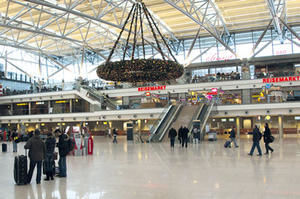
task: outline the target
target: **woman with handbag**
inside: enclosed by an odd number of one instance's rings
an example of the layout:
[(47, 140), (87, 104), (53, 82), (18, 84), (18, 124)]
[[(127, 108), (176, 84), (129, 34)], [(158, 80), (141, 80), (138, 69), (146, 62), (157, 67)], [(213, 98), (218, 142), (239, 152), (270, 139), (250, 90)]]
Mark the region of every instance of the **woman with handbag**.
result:
[(274, 149), (273, 149), (268, 145), (274, 141), (274, 137), (271, 134), (271, 132), (268, 126), (268, 123), (265, 124), (264, 140), (265, 144), (266, 152), (265, 154), (269, 154), (269, 149), (273, 154)]

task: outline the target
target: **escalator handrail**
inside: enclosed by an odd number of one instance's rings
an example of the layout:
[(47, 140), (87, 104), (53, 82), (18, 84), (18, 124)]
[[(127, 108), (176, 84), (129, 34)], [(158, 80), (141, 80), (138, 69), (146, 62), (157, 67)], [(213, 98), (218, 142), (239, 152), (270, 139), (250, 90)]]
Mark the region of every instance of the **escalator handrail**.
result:
[(161, 134), (158, 141), (161, 142), (167, 131), (170, 127), (171, 125), (175, 120), (175, 119), (178, 115), (178, 114), (182, 108), (182, 104), (180, 104), (176, 109), (174, 113), (175, 114), (172, 114), (170, 119), (168, 120), (166, 125), (165, 125)]
[[(159, 121), (158, 119), (157, 121), (152, 127), (150, 130), (150, 136), (149, 141), (153, 140), (152, 139), (156, 134), (155, 132), (157, 131), (159, 127), (162, 123), (167, 115), (174, 105), (169, 105), (168, 108), (164, 109), (164, 110), (159, 117)], [(158, 123), (157, 125), (155, 124)]]
[(209, 117), (211, 112), (214, 105), (214, 101), (212, 101), (208, 109), (207, 110), (205, 116), (205, 120), (204, 118), (203, 123), (201, 120), (202, 125), (201, 123), (201, 128), (200, 133), (202, 133)]
[(117, 105), (113, 103), (111, 99), (110, 99), (104, 95), (102, 93), (102, 95), (97, 92), (97, 90), (95, 90), (95, 89), (85, 85), (81, 85), (81, 89), (82, 88), (86, 90), (95, 98), (99, 100), (102, 96), (103, 97), (105, 102), (108, 105), (112, 105), (110, 106), (114, 109), (117, 109)]

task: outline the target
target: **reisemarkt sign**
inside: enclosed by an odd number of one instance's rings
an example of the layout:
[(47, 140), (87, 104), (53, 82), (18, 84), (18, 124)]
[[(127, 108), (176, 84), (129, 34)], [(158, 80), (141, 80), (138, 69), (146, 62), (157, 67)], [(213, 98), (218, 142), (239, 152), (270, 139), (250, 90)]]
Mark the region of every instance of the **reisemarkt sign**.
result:
[(263, 83), (269, 83), (284, 82), (299, 81), (300, 81), (300, 76), (294, 76), (290, 77), (283, 77), (267, 78), (263, 78)]

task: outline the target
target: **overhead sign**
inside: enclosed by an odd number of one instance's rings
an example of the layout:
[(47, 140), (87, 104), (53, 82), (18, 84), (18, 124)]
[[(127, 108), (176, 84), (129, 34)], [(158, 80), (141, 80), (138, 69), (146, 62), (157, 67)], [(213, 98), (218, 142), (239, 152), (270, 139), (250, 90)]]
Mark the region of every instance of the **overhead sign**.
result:
[(146, 96), (151, 96), (151, 93), (150, 92), (146, 92)]
[(263, 78), (263, 83), (269, 83), (284, 82), (298, 81), (300, 80), (300, 76), (294, 76), (290, 77), (281, 77), (267, 78)]
[(151, 87), (142, 87), (138, 88), (138, 91), (143, 91), (141, 92), (146, 91), (163, 90), (166, 90), (166, 86), (153, 86)]

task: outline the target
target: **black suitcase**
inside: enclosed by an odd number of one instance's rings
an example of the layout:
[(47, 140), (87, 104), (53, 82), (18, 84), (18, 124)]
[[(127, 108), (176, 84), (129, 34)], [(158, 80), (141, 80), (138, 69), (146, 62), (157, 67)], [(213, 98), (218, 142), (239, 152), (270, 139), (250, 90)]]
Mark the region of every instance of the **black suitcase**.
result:
[(3, 143), (2, 146), (2, 152), (7, 152), (7, 144)]
[(16, 184), (19, 185), (23, 185), (27, 184), (27, 156), (23, 155), (18, 155), (20, 156), (16, 156), (14, 162), (14, 179)]
[(229, 147), (229, 146), (231, 143), (231, 141), (227, 140), (224, 145), (225, 148)]

